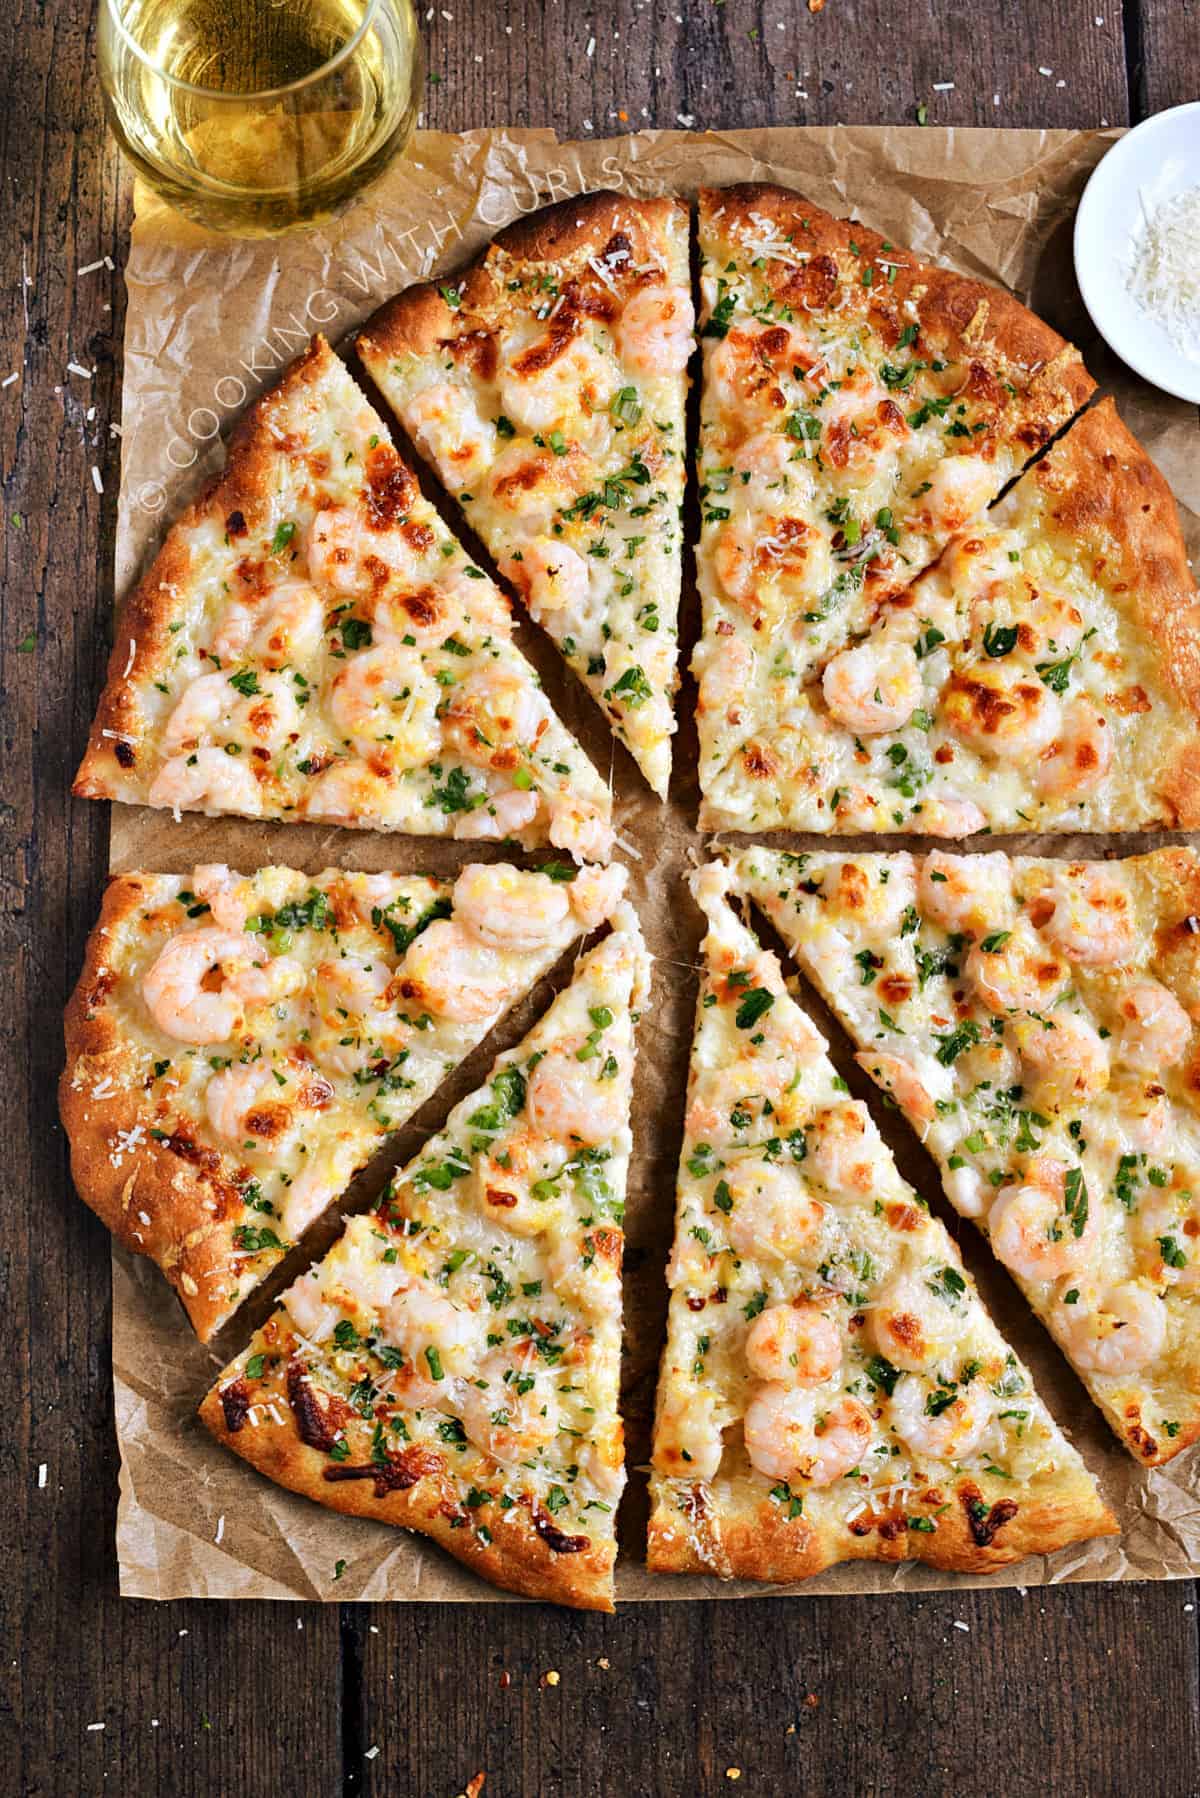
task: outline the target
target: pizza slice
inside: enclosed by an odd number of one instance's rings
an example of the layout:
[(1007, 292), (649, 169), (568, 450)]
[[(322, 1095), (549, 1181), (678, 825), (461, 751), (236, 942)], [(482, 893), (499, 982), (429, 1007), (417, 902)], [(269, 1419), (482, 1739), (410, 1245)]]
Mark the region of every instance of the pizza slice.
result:
[(622, 1232), (636, 1017), (647, 996), (649, 965), (633, 910), (624, 903), (612, 914), (612, 933), (580, 962), (571, 983), (518, 1047), (498, 1058), (487, 1084), (455, 1108), (442, 1132), (394, 1179), (374, 1212), (351, 1219), (329, 1255), (284, 1293), (280, 1307), (218, 1380), (200, 1409), (214, 1436), (271, 1479), (336, 1510), (420, 1530), (497, 1586), (579, 1607), (611, 1610), (616, 1513), (625, 1478), (619, 1412)]
[(752, 850), (738, 861), (738, 882), (765, 910), (861, 1050), (856, 1059), (905, 1114), (939, 1164), (950, 1202), (979, 1225), (1129, 1451), (1146, 1465), (1166, 1463), (1200, 1435), (1200, 1038), (1200, 857), (1193, 849), (1165, 848), (1130, 860), (1106, 863), (985, 855), (778, 855)]
[(315, 877), (277, 866), (243, 877), (218, 864), (199, 867), (190, 878), (148, 873), (119, 874), (110, 882), (65, 1019), (67, 1063), (59, 1087), (78, 1192), (127, 1248), (158, 1263), (202, 1339), (207, 1340), (350, 1181), (386, 1136), (400, 1126), (575, 940), (610, 914), (624, 890), (623, 869), (575, 870), (567, 863), (536, 873), (495, 864), (466, 866), (453, 883), (413, 876), (328, 871)]
[(639, 200), (603, 191), (538, 212), (510, 225), (456, 282), (410, 287), (371, 319), (356, 342), (363, 362), (421, 452), (428, 458), (501, 569), (605, 711), (657, 794), (667, 792), (676, 672), (687, 367), (694, 345), (687, 206), (671, 198)]
[(710, 865), (692, 883), (708, 921), (680, 1171), (667, 1344), (661, 1369), (653, 1452), (650, 1569), (791, 1582), (850, 1559), (919, 1560), (943, 1569), (979, 1573), (1118, 1528), (1089, 1475), (1038, 1397), (1027, 1372), (992, 1323), (946, 1229), (900, 1176), (865, 1107), (849, 1099), (820, 1035), (786, 990), (778, 963), (735, 918), (727, 900), (730, 870)]
[[(852, 651), (894, 600), (1082, 406), (1095, 388), (1073, 348), (1008, 294), (918, 259), (858, 223), (836, 220), (795, 193), (771, 186), (702, 191), (700, 199), (704, 362), (699, 458), (703, 526), (697, 555), (704, 630), (692, 664), (698, 683), (703, 825), (708, 828), (896, 828), (849, 799), (878, 751), (864, 746), (912, 690), (910, 715), (922, 705), (914, 641), (889, 650), (883, 667)], [(955, 835), (976, 827), (970, 801), (927, 798), (921, 828)]]
[(511, 643), (508, 603), (444, 527), (388, 439), (386, 428), (320, 336), (243, 418), (231, 441), (224, 469), (171, 529), (157, 558), (121, 611), (108, 677), (74, 791), (83, 796), (183, 810), (558, 846), (586, 859), (606, 860), (611, 848), (610, 795), (582, 751), (551, 712), (532, 669)]

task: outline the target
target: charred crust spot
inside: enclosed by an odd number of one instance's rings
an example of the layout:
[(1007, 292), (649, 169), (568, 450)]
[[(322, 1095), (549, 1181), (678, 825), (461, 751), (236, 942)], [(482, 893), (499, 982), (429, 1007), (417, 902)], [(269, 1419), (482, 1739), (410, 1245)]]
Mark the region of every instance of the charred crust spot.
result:
[[(1157, 1458), (1159, 1447), (1157, 1441), (1139, 1421), (1132, 1421), (1127, 1430), (1127, 1438), (1135, 1453), (1147, 1463), (1151, 1463)], [(1137, 1409), (1134, 1405), (1126, 1415), (1137, 1419)]]
[(980, 1549), (990, 1547), (1001, 1528), (1018, 1514), (1019, 1504), (1013, 1499), (998, 1500), (989, 1508), (983, 1500), (978, 1487), (969, 1483), (960, 1488), (959, 1495), (973, 1540)]
[(219, 1151), (199, 1145), (183, 1129), (176, 1129), (167, 1139), (164, 1145), (169, 1152), (193, 1165), (204, 1173), (212, 1175), (218, 1172), (222, 1164)]
[(311, 1387), (308, 1368), (294, 1360), (287, 1365), (286, 1390), (288, 1401), (296, 1421), (299, 1436), (306, 1445), (324, 1453), (329, 1453), (335, 1439), (334, 1429)]
[(238, 1433), (244, 1426), (249, 1414), (250, 1406), (249, 1390), (244, 1379), (240, 1378), (220, 1391), (219, 1395), (224, 1415), (226, 1429), (231, 1434)]
[(591, 1545), (589, 1537), (582, 1535), (568, 1535), (557, 1528), (552, 1519), (535, 1501), (530, 1508), (534, 1530), (555, 1554), (573, 1554), (586, 1551)]
[(114, 741), (114, 756), (119, 765), (124, 769), (128, 770), (134, 767), (136, 758), (133, 746), (121, 737)]
[(444, 1457), (421, 1444), (412, 1444), (399, 1454), (381, 1463), (333, 1466), (324, 1470), (323, 1477), (329, 1483), (368, 1479), (374, 1481), (374, 1496), (382, 1500), (392, 1491), (409, 1491), (423, 1478), (440, 1473), (445, 1466)]
[(404, 517), (411, 508), (416, 492), (413, 478), (391, 445), (379, 444), (368, 452), (366, 460), (368, 521), (374, 529), (387, 529)]
[(248, 528), (246, 520), (241, 510), (235, 509), (228, 514), (225, 523), (226, 534), (233, 538), (238, 538), (247, 534)]

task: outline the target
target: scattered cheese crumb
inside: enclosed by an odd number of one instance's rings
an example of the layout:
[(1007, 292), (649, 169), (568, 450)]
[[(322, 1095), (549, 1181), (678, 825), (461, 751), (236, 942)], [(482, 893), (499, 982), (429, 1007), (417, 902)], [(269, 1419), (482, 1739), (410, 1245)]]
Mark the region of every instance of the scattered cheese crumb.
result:
[(952, 91), (955, 87), (955, 82), (936, 82), (932, 84), (932, 91), (937, 92), (945, 92)]
[(687, 129), (693, 128), (695, 121), (695, 115), (680, 113), (676, 115), (677, 121), (680, 125)]
[(1045, 77), (1050, 77), (1053, 73), (1052, 68), (1041, 65), (1040, 64), (1038, 68), (1038, 73)]
[(8, 387), (19, 379), (19, 371), (14, 370), (0, 382), (0, 387)]
[(596, 45), (596, 40), (594, 36), (589, 38), (585, 53), (588, 58), (593, 57)]
[(224, 1535), (225, 1518), (223, 1514), (218, 1519), (214, 1540), (216, 1544), (220, 1544)]
[(560, 1675), (558, 1671), (550, 1670), (543, 1675), (542, 1684), (547, 1687), (557, 1687), (560, 1682)]
[(103, 494), (104, 490), (102, 479), (99, 469), (96, 465), (92, 465), (91, 470), (91, 475), (94, 487), (98, 494)]
[(601, 1656), (598, 1660), (597, 1664), (602, 1670), (609, 1671), (611, 1665), (610, 1660), (606, 1657)]
[(740, 1779), (741, 1775), (741, 1769), (735, 1766), (731, 1766), (726, 1769), (726, 1778), (731, 1781), (736, 1781)]
[(373, 1746), (364, 1752), (364, 1758), (371, 1761), (378, 1757), (380, 1750), (378, 1746)]
[(77, 269), (77, 277), (82, 277), (97, 271), (105, 266), (105, 259), (102, 258)]
[(106, 1727), (105, 1722), (100, 1721), (91, 1723), (86, 1726), (87, 1732), (94, 1732), (103, 1731)]
[(969, 1626), (966, 1622), (958, 1620), (954, 1620), (953, 1627), (958, 1630), (969, 1633)]
[(46, 1488), (48, 1476), (48, 1464), (43, 1463), (38, 1466), (37, 1486), (39, 1490)]
[(87, 368), (73, 361), (67, 363), (67, 371), (88, 380), (93, 378), (95, 371)]

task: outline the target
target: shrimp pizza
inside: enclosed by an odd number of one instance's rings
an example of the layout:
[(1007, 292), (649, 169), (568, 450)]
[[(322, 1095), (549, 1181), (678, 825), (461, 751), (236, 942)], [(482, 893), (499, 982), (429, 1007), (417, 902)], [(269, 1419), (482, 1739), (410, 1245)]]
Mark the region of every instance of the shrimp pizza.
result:
[(1131, 1453), (1147, 1465), (1167, 1462), (1200, 1435), (1200, 1036), (1200, 856), (1192, 849), (1166, 848), (1122, 862), (1093, 863), (991, 855), (778, 855), (752, 850), (738, 864), (739, 883), (762, 905), (862, 1050), (856, 1059), (903, 1111), (941, 1166), (947, 1195), (960, 1213), (976, 1221)]
[(379, 311), (357, 340), (358, 351), (375, 381), (526, 604), (594, 695), (658, 795), (667, 794), (676, 674), (687, 363), (694, 347), (687, 206), (671, 198), (637, 200), (605, 191), (554, 206), (511, 225), (458, 281), (410, 288)]
[(122, 610), (106, 685), (74, 791), (81, 795), (186, 810), (559, 846), (582, 858), (607, 860), (611, 842), (609, 792), (544, 698), (532, 669), (511, 643), (508, 603), (446, 530), (388, 439), (385, 428), (324, 340), (318, 337), (236, 429), (223, 472), (172, 528), (157, 559)]
[(385, 1136), (400, 1126), (581, 932), (600, 924), (621, 898), (623, 869), (579, 870), (559, 863), (547, 874), (496, 865), (465, 867), (453, 884), (421, 877), (329, 871), (314, 878), (276, 866), (244, 878), (216, 864), (197, 868), (191, 878), (145, 873), (119, 874), (110, 883), (66, 1017), (67, 1059), (59, 1094), (78, 1191), (126, 1247), (155, 1261), (173, 1284), (199, 1336), (207, 1340), (319, 1214), (339, 1195)]
[(667, 1343), (660, 1378), (653, 1456), (649, 1562), (652, 1569), (791, 1582), (851, 1558), (921, 1560), (939, 1568), (980, 1573), (1117, 1528), (1087, 1472), (1035, 1392), (1028, 1372), (997, 1332), (944, 1227), (899, 1175), (865, 1108), (849, 1099), (818, 1032), (786, 991), (776, 958), (762, 950), (728, 905), (729, 870), (708, 866), (692, 882), (708, 920), (681, 1164)]
[(374, 1213), (354, 1218), (325, 1260), (302, 1276), (204, 1401), (200, 1415), (216, 1437), (270, 1478), (337, 1510), (422, 1531), (498, 1586), (584, 1608), (611, 1609), (616, 1512), (624, 1481), (622, 1426), (617, 1408), (620, 1364), (622, 1227), (636, 1015), (647, 993), (648, 961), (632, 909), (622, 904), (612, 915), (613, 931), (578, 964), (573, 981), (519, 1046), (499, 1058), (486, 1085), (455, 1108), (443, 1131), (393, 1179)]
[[(696, 652), (704, 826), (743, 829), (897, 829), (961, 835), (985, 822), (962, 769), (923, 780), (921, 821), (909, 824), (906, 785), (932, 764), (921, 725), (929, 710), (921, 653), (938, 638), (920, 631), (903, 592), (1079, 409), (1095, 388), (1074, 349), (1008, 294), (920, 261), (861, 225), (836, 220), (794, 193), (771, 186), (702, 191), (700, 202), (704, 368), (699, 454), (702, 522), (698, 556), (704, 631)], [(1137, 484), (1118, 474), (1108, 483), (1124, 500)], [(1076, 504), (1065, 531), (1085, 529), (1085, 508)]]

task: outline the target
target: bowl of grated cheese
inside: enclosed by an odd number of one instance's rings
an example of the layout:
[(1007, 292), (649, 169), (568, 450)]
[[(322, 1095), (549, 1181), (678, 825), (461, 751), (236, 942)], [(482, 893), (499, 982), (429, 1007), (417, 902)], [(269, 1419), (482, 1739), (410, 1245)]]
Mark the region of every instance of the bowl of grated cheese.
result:
[(1081, 295), (1097, 329), (1118, 356), (1153, 385), (1182, 399), (1200, 403), (1200, 101), (1161, 112), (1130, 131), (1108, 152), (1092, 174), (1079, 207), (1074, 234), (1074, 262)]

